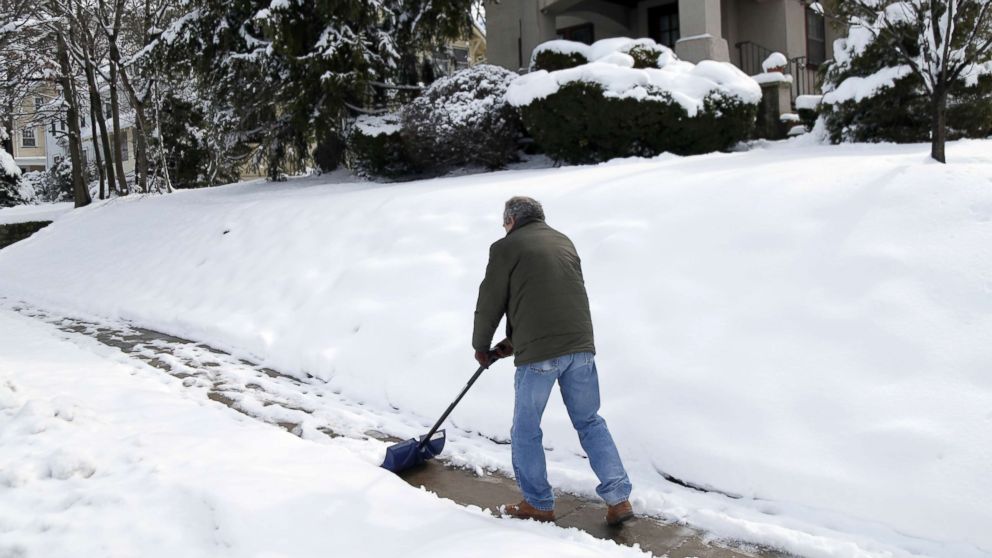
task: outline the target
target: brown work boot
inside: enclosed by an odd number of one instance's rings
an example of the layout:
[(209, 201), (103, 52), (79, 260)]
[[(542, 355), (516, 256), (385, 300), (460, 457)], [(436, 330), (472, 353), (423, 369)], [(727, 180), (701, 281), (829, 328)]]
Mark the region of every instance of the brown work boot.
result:
[(545, 511), (537, 509), (524, 500), (517, 504), (504, 505), (501, 514), (504, 517), (512, 517), (520, 519), (532, 519), (544, 522), (555, 522), (555, 515), (553, 510)]
[(607, 508), (606, 523), (610, 526), (618, 526), (634, 517), (634, 513), (631, 504), (627, 500)]

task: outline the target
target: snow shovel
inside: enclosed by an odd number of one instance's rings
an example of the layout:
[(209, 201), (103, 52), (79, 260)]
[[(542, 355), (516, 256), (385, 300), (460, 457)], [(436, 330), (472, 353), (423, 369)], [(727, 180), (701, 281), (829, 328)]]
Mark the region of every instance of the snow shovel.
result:
[[(438, 430), (441, 425), (488, 366), (480, 366), (456, 398), (426, 435), (394, 444), (387, 449), (384, 461), (381, 467), (393, 472), (398, 473), (419, 465), (439, 455), (443, 449), (446, 439), (444, 430)], [(495, 351), (489, 351), (491, 359), (490, 366), (500, 358)]]

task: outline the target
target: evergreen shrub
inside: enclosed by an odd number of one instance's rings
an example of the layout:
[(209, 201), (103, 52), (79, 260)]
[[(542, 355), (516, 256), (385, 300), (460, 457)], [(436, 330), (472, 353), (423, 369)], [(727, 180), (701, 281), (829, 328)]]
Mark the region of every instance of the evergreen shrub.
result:
[(412, 173), (412, 167), (406, 155), (403, 136), (400, 131), (400, 118), (397, 113), (383, 116), (364, 116), (357, 119), (348, 137), (347, 146), (347, 155), (352, 169), (361, 176), (372, 177), (397, 178)]
[(504, 97), (509, 84), (518, 77), (516, 73), (493, 65), (481, 64), (463, 70), (435, 82), (402, 111), (402, 134), (406, 154), (413, 167), (420, 172), (439, 173), (457, 167), (477, 165), (492, 169), (502, 167), (516, 157), (521, 128), (517, 113), (506, 101)]
[(639, 100), (632, 98), (606, 97), (600, 84), (585, 82), (571, 82), (561, 87), (558, 92), (521, 108), (522, 118), (526, 129), (549, 156), (570, 163), (598, 162), (616, 157), (637, 156), (652, 156), (665, 151), (683, 155), (696, 154), (728, 149), (740, 141), (747, 139), (753, 129), (757, 107), (735, 97), (712, 93), (704, 99), (704, 108), (693, 117), (665, 91), (656, 90), (648, 92), (660, 100)]

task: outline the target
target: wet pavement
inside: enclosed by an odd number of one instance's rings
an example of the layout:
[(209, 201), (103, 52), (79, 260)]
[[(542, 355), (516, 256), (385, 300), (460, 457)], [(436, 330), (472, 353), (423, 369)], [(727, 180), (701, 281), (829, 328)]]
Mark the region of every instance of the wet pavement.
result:
[[(341, 396), (318, 380), (302, 380), (233, 356), (200, 343), (133, 326), (100, 324), (52, 315), (32, 307), (0, 299), (0, 303), (20, 313), (52, 324), (68, 334), (84, 336), (116, 349), (182, 380), (182, 386), (255, 419), (272, 424), (302, 438), (340, 438), (358, 443), (397, 440), (382, 433), (389, 431), (388, 425), (362, 406)], [(628, 546), (636, 546), (655, 555), (673, 558), (728, 558), (741, 557), (786, 558), (791, 555), (739, 541), (718, 540), (687, 526), (641, 516), (614, 529), (604, 524), (605, 506), (600, 502), (560, 493), (556, 501), (557, 526), (578, 528), (596, 537)], [(463, 505), (472, 505), (495, 511), (500, 505), (520, 501), (520, 494), (513, 480), (498, 473), (479, 476), (475, 472), (450, 466), (441, 461), (434, 461), (399, 475), (414, 487), (421, 487)]]

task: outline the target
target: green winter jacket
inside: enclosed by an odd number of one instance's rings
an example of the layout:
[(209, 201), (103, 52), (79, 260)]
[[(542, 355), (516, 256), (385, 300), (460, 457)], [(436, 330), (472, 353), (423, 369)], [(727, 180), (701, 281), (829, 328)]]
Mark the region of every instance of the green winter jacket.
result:
[(508, 315), (507, 335), (514, 347), (516, 366), (540, 361), (577, 352), (595, 352), (592, 322), (579, 257), (573, 244), (566, 236), (550, 227), (542, 219), (519, 223), (503, 238), (492, 244), (485, 277), (480, 286), (474, 321), (473, 348), (478, 351), (488, 351), (496, 329), (503, 315)]

